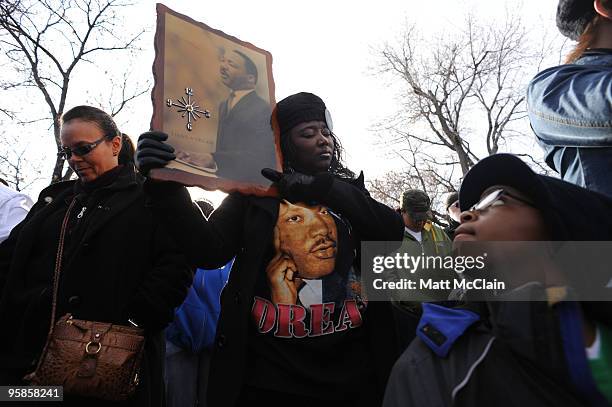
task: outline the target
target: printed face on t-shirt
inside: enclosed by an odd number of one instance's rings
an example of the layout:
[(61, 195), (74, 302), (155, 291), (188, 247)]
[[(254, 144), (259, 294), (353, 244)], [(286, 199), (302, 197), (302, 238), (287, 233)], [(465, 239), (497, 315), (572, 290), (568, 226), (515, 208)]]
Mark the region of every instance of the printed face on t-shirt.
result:
[(307, 205), (301, 202), (295, 203), (280, 201), (278, 216), (274, 229), (273, 255), (265, 267), (265, 278), (258, 281), (251, 311), (252, 319), (259, 333), (264, 334), (270, 333), (276, 338), (314, 338), (360, 327), (362, 323), (361, 313), (365, 308), (367, 303), (361, 291), (361, 285), (353, 268), (355, 257), (354, 242), (351, 238), (349, 225), (340, 215), (321, 205)]
[(308, 206), (302, 203), (293, 204), (283, 200), (280, 205), (278, 220), (275, 229), (275, 249), (293, 261), (297, 272), (295, 277), (306, 279), (318, 279), (333, 272), (337, 251), (337, 232), (334, 220), (326, 207), (320, 205)]

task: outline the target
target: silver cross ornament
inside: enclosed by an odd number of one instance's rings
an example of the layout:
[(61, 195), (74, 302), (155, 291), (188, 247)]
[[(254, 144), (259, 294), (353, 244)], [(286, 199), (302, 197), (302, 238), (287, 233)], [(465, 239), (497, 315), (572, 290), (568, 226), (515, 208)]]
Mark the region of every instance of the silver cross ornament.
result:
[(187, 117), (186, 129), (191, 132), (193, 128), (193, 123), (203, 116), (206, 118), (210, 118), (211, 116), (210, 112), (206, 109), (200, 111), (200, 107), (192, 99), (193, 93), (193, 89), (189, 87), (185, 88), (185, 92), (187, 99), (183, 96), (174, 103), (171, 99), (167, 99), (166, 104), (169, 108), (173, 107), (177, 107), (177, 113), (182, 113), (181, 117)]

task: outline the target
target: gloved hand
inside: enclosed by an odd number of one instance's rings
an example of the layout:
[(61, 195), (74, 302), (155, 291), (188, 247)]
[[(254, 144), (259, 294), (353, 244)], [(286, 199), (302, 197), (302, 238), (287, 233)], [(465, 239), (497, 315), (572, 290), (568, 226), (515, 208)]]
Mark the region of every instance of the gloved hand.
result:
[(168, 134), (158, 131), (150, 131), (141, 134), (138, 140), (135, 158), (137, 168), (138, 168), (143, 175), (147, 175), (151, 169), (163, 167), (176, 158), (173, 147), (165, 143), (168, 137)]
[(333, 182), (333, 175), (326, 173), (313, 176), (296, 172), (282, 173), (269, 168), (265, 168), (260, 172), (263, 176), (277, 184), (281, 197), (293, 202), (306, 201), (321, 200)]

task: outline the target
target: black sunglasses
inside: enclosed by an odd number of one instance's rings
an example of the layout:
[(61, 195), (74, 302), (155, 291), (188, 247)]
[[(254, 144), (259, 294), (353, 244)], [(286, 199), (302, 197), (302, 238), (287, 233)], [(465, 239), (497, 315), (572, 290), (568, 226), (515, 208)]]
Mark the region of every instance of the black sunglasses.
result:
[(81, 157), (87, 155), (108, 137), (104, 136), (103, 137), (90, 144), (84, 144), (73, 148), (62, 146), (58, 152), (58, 156), (59, 156), (65, 159), (70, 159), (73, 154)]

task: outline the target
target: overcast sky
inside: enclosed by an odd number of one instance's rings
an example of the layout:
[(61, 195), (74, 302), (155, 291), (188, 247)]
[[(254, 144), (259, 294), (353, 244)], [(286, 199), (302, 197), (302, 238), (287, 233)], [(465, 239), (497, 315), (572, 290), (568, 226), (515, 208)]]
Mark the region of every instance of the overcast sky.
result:
[[(264, 1), (240, 0), (211, 2), (187, 0), (170, 0), (163, 3), (172, 9), (266, 50), (273, 54), (273, 68), (277, 100), (299, 91), (313, 92), (323, 98), (333, 116), (335, 133), (340, 137), (346, 150), (349, 167), (355, 171), (364, 170), (367, 179), (372, 179), (401, 164), (387, 158), (372, 131), (373, 124), (392, 114), (397, 108), (395, 97), (397, 90), (381, 77), (373, 74), (370, 68), (376, 63), (373, 49), (399, 36), (406, 20), (420, 22), (425, 35), (434, 36), (438, 33), (455, 29), (467, 11), (471, 11), (480, 18), (495, 20), (504, 16), (506, 6), (517, 12), (520, 3), (512, 0), (443, 0), (431, 1), (413, 0), (341, 1), (337, 0), (281, 1)], [(143, 26), (150, 28), (141, 42), (145, 50), (131, 67), (139, 78), (152, 77), (151, 70), (154, 55), (153, 40), (156, 15), (154, 1), (144, 0), (128, 9), (127, 21), (132, 27)], [(520, 5), (526, 24), (535, 27), (532, 35), (539, 36), (539, 28), (554, 29), (555, 0), (536, 0)], [(146, 94), (132, 108), (117, 117), (122, 129), (136, 139), (140, 132), (147, 130), (151, 114), (150, 98)], [(80, 103), (79, 95), (72, 94), (68, 105)], [(29, 192), (36, 195), (44, 183)], [(86, 86), (96, 86), (95, 81), (88, 81)], [(53, 166), (53, 159), (49, 158), (49, 167)], [(122, 69), (119, 60), (115, 69)], [(212, 199), (218, 201), (218, 194)]]

